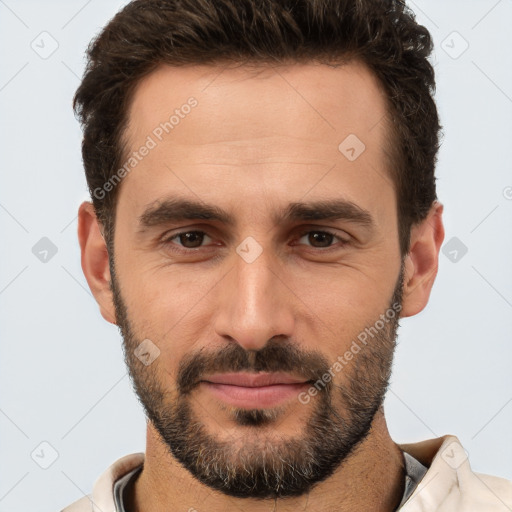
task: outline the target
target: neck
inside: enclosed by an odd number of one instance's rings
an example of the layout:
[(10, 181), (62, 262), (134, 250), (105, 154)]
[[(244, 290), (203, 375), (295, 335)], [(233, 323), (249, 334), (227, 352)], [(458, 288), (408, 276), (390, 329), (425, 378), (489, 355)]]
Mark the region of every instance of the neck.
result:
[(176, 510), (217, 512), (234, 509), (244, 510), (246, 512), (269, 512), (277, 510), (281, 512), (289, 512), (297, 510), (336, 510), (340, 512), (359, 510), (375, 510), (390, 512), (396, 510), (404, 491), (404, 465), (402, 452), (389, 435), (382, 407), (376, 414), (369, 434), (329, 478), (313, 487), (311, 491), (303, 496), (276, 500), (262, 500), (234, 498), (213, 490), (203, 485), (175, 460), (150, 422), (148, 422), (146, 456), (143, 470), (130, 491), (127, 506), (128, 512), (139, 512), (150, 510), (157, 512)]

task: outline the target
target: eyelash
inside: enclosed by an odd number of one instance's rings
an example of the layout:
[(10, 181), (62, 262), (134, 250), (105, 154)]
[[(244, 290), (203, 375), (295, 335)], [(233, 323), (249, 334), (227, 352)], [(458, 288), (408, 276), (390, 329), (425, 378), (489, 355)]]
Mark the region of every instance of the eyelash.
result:
[[(173, 234), (172, 236), (162, 239), (162, 244), (168, 247), (171, 247), (173, 251), (180, 253), (187, 253), (191, 254), (205, 247), (201, 246), (196, 248), (178, 248), (181, 246), (176, 246), (172, 241), (185, 234), (194, 233), (210, 236), (207, 232), (199, 230), (188, 230)], [(310, 246), (309, 247), (317, 252), (327, 252), (334, 249), (338, 249), (346, 245), (350, 242), (342, 238), (332, 231), (324, 229), (310, 229), (299, 232), (299, 239), (308, 234), (313, 233), (318, 233), (330, 235), (339, 241), (341, 247), (337, 247), (333, 245), (325, 248), (317, 248)]]

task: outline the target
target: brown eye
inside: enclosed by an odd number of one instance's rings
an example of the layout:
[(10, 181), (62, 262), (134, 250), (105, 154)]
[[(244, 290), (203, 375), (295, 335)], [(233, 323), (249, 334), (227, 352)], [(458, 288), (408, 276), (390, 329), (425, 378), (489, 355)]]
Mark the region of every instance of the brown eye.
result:
[[(201, 231), (190, 231), (186, 232), (183, 232), (176, 234), (164, 241), (164, 243), (169, 244), (174, 244), (182, 247), (186, 249), (193, 249), (201, 247), (203, 242), (205, 238), (210, 238), (207, 234)], [(176, 244), (177, 240), (179, 243)]]
[(204, 238), (204, 234), (200, 232), (195, 231), (193, 232), (189, 232), (182, 234), (178, 235), (181, 243), (184, 247), (191, 248), (195, 248), (200, 246)]
[(332, 234), (324, 232), (310, 232), (308, 236), (308, 241), (315, 247), (326, 247), (330, 246), (332, 242), (334, 237)]
[(330, 248), (335, 241), (340, 241), (342, 246), (347, 242), (336, 235), (328, 231), (317, 230), (313, 231), (309, 231), (302, 233), (299, 242), (304, 239), (307, 241), (306, 245), (309, 245), (314, 248)]

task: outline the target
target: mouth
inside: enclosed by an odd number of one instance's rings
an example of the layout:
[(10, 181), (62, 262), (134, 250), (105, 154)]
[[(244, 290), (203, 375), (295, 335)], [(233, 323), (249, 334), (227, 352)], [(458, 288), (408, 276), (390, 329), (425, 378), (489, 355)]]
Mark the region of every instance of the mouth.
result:
[(228, 374), (218, 374), (207, 377), (200, 382), (201, 386), (218, 399), (233, 406), (252, 409), (259, 408), (274, 407), (296, 397), (301, 390), (310, 385), (311, 381), (293, 377), (283, 373), (232, 373)]

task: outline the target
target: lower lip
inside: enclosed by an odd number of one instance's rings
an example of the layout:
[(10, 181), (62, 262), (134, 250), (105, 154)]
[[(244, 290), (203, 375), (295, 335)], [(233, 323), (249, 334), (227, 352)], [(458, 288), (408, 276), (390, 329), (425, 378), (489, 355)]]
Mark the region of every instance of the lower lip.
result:
[(204, 381), (200, 383), (205, 386), (210, 392), (223, 401), (231, 405), (240, 407), (253, 409), (257, 408), (272, 407), (280, 404), (292, 398), (296, 398), (302, 390), (310, 385), (309, 383), (279, 384), (256, 387), (247, 387), (207, 382)]

